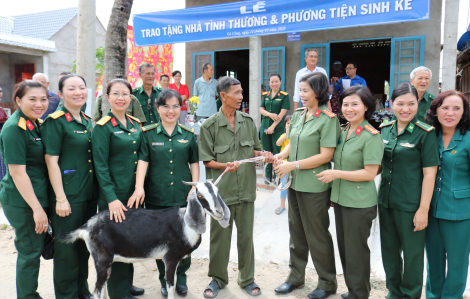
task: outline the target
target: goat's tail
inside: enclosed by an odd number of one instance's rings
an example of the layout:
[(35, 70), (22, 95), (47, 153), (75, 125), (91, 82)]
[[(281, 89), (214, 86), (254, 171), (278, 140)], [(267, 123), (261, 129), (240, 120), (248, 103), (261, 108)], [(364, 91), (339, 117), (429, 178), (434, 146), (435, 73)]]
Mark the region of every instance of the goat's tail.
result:
[(77, 240), (80, 239), (84, 239), (82, 233), (83, 229), (81, 228), (80, 228), (68, 233), (67, 233), (59, 229), (59, 241), (65, 243), (73, 243)]

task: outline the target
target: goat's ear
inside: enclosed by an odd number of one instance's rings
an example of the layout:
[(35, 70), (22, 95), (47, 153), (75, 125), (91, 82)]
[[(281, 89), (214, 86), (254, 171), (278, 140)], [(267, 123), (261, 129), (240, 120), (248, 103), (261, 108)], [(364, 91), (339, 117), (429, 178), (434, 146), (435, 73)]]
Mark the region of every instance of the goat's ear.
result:
[(217, 193), (217, 199), (223, 210), (224, 215), (222, 219), (220, 221), (219, 219), (219, 224), (224, 228), (228, 227), (230, 222), (230, 219), (231, 215), (230, 210), (225, 203), (221, 197)]
[(192, 186), (195, 186), (199, 183), (197, 182), (188, 182), (182, 181), (184, 184)]
[(195, 230), (199, 234), (205, 233), (206, 229), (206, 218), (204, 210), (197, 197), (196, 193), (192, 192), (189, 197), (187, 209), (184, 218), (185, 223), (191, 228)]

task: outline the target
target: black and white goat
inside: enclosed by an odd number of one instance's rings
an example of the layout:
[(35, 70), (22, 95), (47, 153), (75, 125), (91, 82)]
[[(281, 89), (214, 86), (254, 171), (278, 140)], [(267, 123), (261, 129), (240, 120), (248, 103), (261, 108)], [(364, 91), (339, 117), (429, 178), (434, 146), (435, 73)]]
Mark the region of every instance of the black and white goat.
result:
[(185, 182), (185, 184), (196, 186), (195, 190), (191, 193), (186, 208), (173, 208), (162, 210), (132, 209), (125, 213), (127, 219), (121, 223), (109, 220), (109, 210), (101, 211), (80, 228), (69, 233), (61, 233), (60, 241), (72, 243), (78, 239), (83, 239), (94, 260), (97, 276), (94, 294), (95, 299), (108, 298), (106, 285), (111, 271), (112, 262), (134, 263), (152, 259), (162, 259), (165, 265), (165, 277), (167, 284), (169, 299), (174, 299), (176, 276), (176, 270), (179, 262), (190, 255), (201, 244), (201, 236), (206, 230), (206, 213), (213, 217), (224, 227), (228, 227), (230, 216), (230, 211), (218, 193), (218, 188), (209, 180), (201, 183)]

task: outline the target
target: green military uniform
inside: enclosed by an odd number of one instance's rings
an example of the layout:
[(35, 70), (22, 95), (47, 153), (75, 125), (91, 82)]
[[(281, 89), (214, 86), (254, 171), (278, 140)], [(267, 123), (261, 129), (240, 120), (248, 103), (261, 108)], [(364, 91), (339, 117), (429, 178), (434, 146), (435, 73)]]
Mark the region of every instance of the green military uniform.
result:
[[(331, 201), (337, 204), (334, 205), (338, 247), (346, 283), (349, 294), (348, 299), (360, 299), (369, 297), (370, 289), (370, 250), (367, 242), (372, 224), (377, 215), (377, 191), (374, 180), (358, 182), (337, 179), (333, 181), (331, 197)], [(382, 165), (384, 147), (381, 135), (365, 119), (347, 139), (350, 129), (350, 123), (343, 130), (334, 154), (334, 170), (353, 171), (363, 170), (366, 165)]]
[[(254, 282), (254, 269), (255, 265), (253, 243), (254, 203), (256, 196), (256, 174), (255, 163), (244, 163), (233, 173), (227, 172), (218, 184), (219, 194), (230, 210), (231, 214), (228, 227), (224, 229), (217, 220), (211, 219), (209, 276), (216, 280), (220, 288), (224, 288), (228, 283), (228, 274), (227, 270), (228, 266), (233, 224), (235, 220), (238, 234), (237, 241), (239, 266), (238, 285), (244, 287)], [(221, 110), (206, 120), (201, 127), (200, 133), (199, 156), (201, 161), (215, 161), (221, 163), (231, 162), (254, 157), (254, 150), (260, 151), (261, 149), (256, 126), (253, 120), (248, 114), (236, 111), (235, 118), (234, 131)], [(224, 169), (216, 169), (206, 168), (206, 179), (217, 179)]]
[[(142, 107), (138, 99), (133, 95), (131, 95), (131, 101), (129, 106), (126, 111), (126, 113), (136, 118), (143, 124), (146, 120)], [(102, 103), (102, 95), (100, 95), (96, 100), (95, 106), (93, 111), (92, 114), (93, 119), (97, 120), (102, 118), (103, 114), (101, 109)]]
[[(316, 270), (319, 276), (317, 287), (326, 291), (335, 291), (337, 287), (333, 242), (328, 230), (329, 226), (328, 210), (330, 206), (330, 185), (320, 182), (315, 175), (327, 169), (331, 169), (331, 163), (329, 162), (312, 169), (297, 169), (292, 172), (292, 182), (288, 192), (288, 218), (290, 237), (290, 273), (286, 281), (291, 284), (299, 286), (305, 284), (305, 268), (307, 264), (309, 250)], [(328, 110), (326, 106), (321, 106), (306, 120), (307, 108), (303, 107), (296, 110), (292, 118), (289, 129), (290, 148), (289, 161), (296, 161), (306, 159), (319, 154), (321, 148), (336, 148), (341, 132), (339, 122), (335, 114)]]
[[(426, 113), (428, 109), (429, 109), (433, 99), (436, 97), (426, 91), (422, 98), (420, 99), (419, 100), (418, 111), (416, 115), (417, 120), (427, 123), (426, 117)], [(392, 120), (396, 120), (397, 119), (395, 115), (393, 115)]]
[[(466, 131), (463, 136), (458, 128), (448, 146), (444, 149), (442, 133), (438, 136), (441, 165), (438, 169), (433, 196), (430, 209), (429, 224), (426, 230), (426, 250), (428, 265), (426, 289), (426, 298), (462, 298), (466, 286), (469, 262), (470, 238), (470, 132)], [(447, 261), (447, 272), (446, 269), (446, 259)]]
[[(260, 131), (263, 150), (271, 152), (274, 154), (278, 154), (280, 151), (280, 146), (277, 146), (276, 143), (279, 138), (285, 131), (284, 121), (285, 115), (279, 123), (275, 128), (273, 134), (266, 134), (265, 132), (274, 122), (270, 117), (262, 116)], [(290, 110), (290, 100), (287, 92), (281, 91), (271, 96), (272, 91), (263, 93), (260, 107), (265, 109), (269, 113), (279, 114), (282, 109)], [(272, 164), (268, 164), (266, 168), (266, 178), (270, 178), (273, 176), (272, 171)]]
[[(66, 217), (60, 217), (56, 212), (56, 197), (54, 192), (50, 192), (51, 216), (52, 224), (56, 238), (61, 230), (67, 232), (77, 229), (95, 214), (97, 209), (95, 191), (96, 187), (92, 157), (91, 135), (92, 131), (92, 119), (82, 112), (81, 117), (81, 122), (75, 119), (71, 113), (63, 106), (62, 109), (49, 115), (44, 122), (41, 128), (41, 133), (46, 151), (45, 154), (59, 157), (58, 162), (61, 174), (64, 191), (71, 208), (72, 213)], [(90, 294), (87, 281), (89, 253), (83, 241), (80, 240), (72, 244), (68, 244), (60, 242), (54, 242), (54, 286), (56, 299), (75, 299), (79, 296)]]
[[(186, 199), (192, 187), (182, 183), (182, 181), (191, 182), (192, 178), (188, 164), (199, 163), (198, 152), (198, 145), (192, 128), (179, 124), (175, 128), (172, 133), (166, 132), (161, 124), (151, 124), (142, 128), (142, 136), (138, 159), (149, 163), (149, 165), (145, 182), (145, 207), (149, 209), (162, 209), (177, 206), (186, 206)], [(187, 281), (186, 271), (190, 268), (191, 260), (191, 256), (180, 262), (177, 269), (177, 276), (176, 285), (186, 285)], [(165, 274), (165, 266), (162, 260), (157, 260), (157, 265), (160, 273), (159, 277), (162, 287), (166, 287)]]
[(146, 120), (144, 125), (155, 124), (160, 121), (160, 117), (156, 109), (156, 100), (158, 96), (162, 89), (158, 87), (152, 86), (152, 92), (150, 96), (145, 92), (143, 85), (133, 89), (132, 94), (137, 98), (140, 103), (142, 109)]
[(49, 205), (48, 198), (48, 187), (49, 183), (46, 164), (44, 160), (44, 149), (39, 130), (39, 122), (35, 123), (29, 120), (19, 108), (4, 124), (0, 137), (0, 147), (7, 171), (6, 175), (1, 182), (0, 199), (6, 217), (15, 230), (15, 246), (18, 252), (16, 268), (16, 276), (17, 298), (41, 298), (37, 292), (40, 261), (43, 248), (45, 234), (35, 234), (35, 223), (32, 210), (20, 194), (10, 174), (9, 165), (25, 165), (27, 174), (31, 181), (34, 192), (41, 206), (46, 209)]
[[(420, 298), (423, 282), (424, 252), (425, 230), (414, 232), (413, 218), (420, 205), (423, 179), (423, 168), (440, 165), (437, 138), (433, 127), (416, 119), (416, 116), (402, 132), (398, 135), (396, 120), (381, 126), (384, 145), (384, 152), (382, 178), (379, 190), (379, 213), (382, 256), (384, 268), (386, 275), (386, 284), (389, 291), (388, 299), (403, 298)], [(404, 265), (401, 256), (402, 251), (405, 261)]]
[[(140, 128), (138, 119), (127, 115), (126, 125), (125, 126), (109, 111), (97, 124), (93, 130), (92, 137), (93, 160), (100, 189), (98, 204), (100, 211), (108, 209), (108, 204), (118, 199), (126, 206), (135, 189), (136, 173), (138, 158), (137, 154), (140, 146)], [(133, 280), (133, 264), (116, 262), (112, 264), (111, 274), (108, 280), (108, 293), (111, 298), (124, 298), (130, 295), (130, 291)]]

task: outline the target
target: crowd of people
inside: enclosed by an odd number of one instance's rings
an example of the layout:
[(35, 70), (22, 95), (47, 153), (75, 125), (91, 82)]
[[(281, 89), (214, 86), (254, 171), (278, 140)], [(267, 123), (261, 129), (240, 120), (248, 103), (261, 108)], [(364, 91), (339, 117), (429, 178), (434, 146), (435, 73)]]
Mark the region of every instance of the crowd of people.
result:
[[(202, 295), (212, 299), (229, 283), (228, 266), (233, 226), (237, 225), (238, 283), (250, 296), (261, 295), (262, 289), (255, 281), (255, 261), (253, 235), (256, 189), (255, 163), (239, 163), (244, 159), (261, 156), (272, 165), (265, 174), (267, 180), (293, 178), (289, 189), (282, 193), (278, 216), (287, 208), (290, 241), (289, 276), (273, 293), (287, 294), (305, 284), (305, 269), (310, 255), (319, 278), (316, 287), (307, 298), (322, 299), (336, 293), (338, 287), (333, 241), (329, 228), (329, 208), (334, 208), (338, 249), (348, 290), (341, 298), (368, 299), (370, 291), (370, 250), (367, 243), (373, 220), (379, 216), (382, 256), (389, 298), (421, 298), (425, 250), (427, 257), (426, 298), (462, 298), (466, 285), (470, 246), (470, 205), (466, 202), (470, 197), (470, 115), (468, 98), (456, 91), (446, 91), (435, 97), (427, 92), (432, 74), (426, 67), (417, 67), (410, 75), (410, 81), (396, 85), (390, 96), (395, 119), (382, 124), (379, 132), (369, 122), (375, 110), (375, 102), (370, 91), (355, 73), (356, 64), (347, 64), (348, 80), (360, 82), (344, 86), (345, 78), (333, 81), (335, 90), (340, 90), (338, 116), (328, 109), (332, 89), (325, 70), (316, 66), (318, 52), (309, 48), (305, 53), (306, 67), (297, 73), (294, 97), (295, 112), (289, 116), (290, 102), (289, 94), (281, 90), (282, 77), (273, 73), (269, 79), (269, 90), (263, 93), (260, 110), (262, 118), (260, 131), (249, 114), (239, 112), (243, 98), (243, 88), (237, 79), (229, 77), (213, 78), (213, 65), (204, 64), (202, 77), (196, 80), (193, 91), (201, 100), (198, 116), (208, 118), (202, 124), (198, 141), (192, 128), (184, 125), (184, 113), (189, 94), (187, 86), (181, 83), (181, 71), (172, 73), (174, 84), (166, 74), (158, 77), (161, 87), (155, 87), (155, 66), (143, 63), (139, 68), (143, 86), (133, 89), (125, 79), (112, 79), (97, 101), (94, 113), (96, 122), (82, 111), (88, 96), (86, 81), (77, 74), (62, 74), (57, 97), (49, 92), (47, 75), (40, 74), (17, 85), (12, 98), (18, 108), (6, 122), (0, 134), (0, 148), (6, 167), (0, 198), (5, 215), (15, 230), (17, 252), (17, 298), (41, 298), (37, 292), (40, 258), (43, 251), (46, 230), (52, 225), (56, 238), (61, 230), (68, 232), (80, 227), (99, 211), (109, 210), (110, 220), (119, 223), (126, 221), (126, 210), (141, 208), (161, 210), (176, 206), (185, 207), (190, 193), (195, 191), (195, 186), (184, 185), (183, 181), (199, 182), (200, 160), (205, 165), (207, 179), (216, 179), (227, 170), (217, 189), (231, 213), (227, 229), (211, 218), (208, 276), (212, 279)], [(53, 273), (55, 297), (61, 299), (92, 298), (87, 282), (89, 253), (83, 241), (72, 244), (55, 241), (54, 246)], [(133, 284), (133, 264), (115, 262), (108, 280), (109, 297), (131, 299), (146, 292)], [(182, 297), (188, 293), (186, 273), (191, 265), (191, 256), (179, 262), (176, 277), (176, 292)], [(157, 260), (162, 295), (168, 295), (163, 261)], [(111, 109), (103, 114), (101, 103), (104, 96), (109, 102)], [(378, 192), (374, 180), (379, 173), (382, 177)], [(341, 128), (339, 118), (345, 119), (348, 123)], [(216, 96), (222, 106), (217, 109)]]

